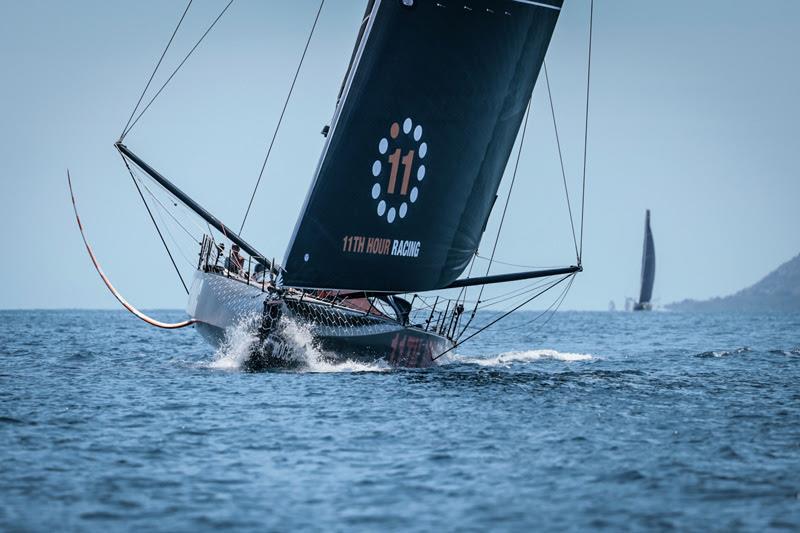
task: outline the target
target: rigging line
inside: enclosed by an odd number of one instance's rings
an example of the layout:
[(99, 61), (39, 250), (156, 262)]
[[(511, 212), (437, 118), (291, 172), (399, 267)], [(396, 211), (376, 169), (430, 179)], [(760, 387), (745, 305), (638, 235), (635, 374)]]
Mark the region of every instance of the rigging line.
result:
[(187, 295), (189, 294), (188, 288), (169, 248), (159, 227), (149, 206), (126, 158), (120, 153), (122, 159), (142, 200), (160, 238), (162, 243), (164, 246), (176, 272)]
[(502, 330), (504, 332), (517, 330), (523, 327), (528, 327), (532, 325), (546, 314), (552, 312), (545, 322), (539, 325), (535, 331), (541, 330), (550, 320), (558, 310), (566, 297), (575, 279), (575, 275), (571, 274), (570, 282), (566, 285), (562, 291), (545, 310), (532, 319), (524, 323), (508, 327)]
[(499, 242), (499, 238), (510, 201), (518, 169), (525, 138), (531, 107), (532, 99), (529, 99), (517, 155), (511, 181), (504, 206), (500, 221), (487, 268), (486, 275), (488, 275), (495, 255), (497, 246)]
[[(526, 111), (517, 155), (511, 181), (498, 228), (486, 272), (487, 277), (492, 265), (492, 264), (507, 211), (514, 185), (519, 165), (531, 109), (532, 99), (532, 95), (529, 99)], [(473, 320), (477, 311), (478, 305), (486, 285), (482, 285), (476, 303), (469, 319), (464, 327), (458, 337), (460, 337)]]
[[(543, 316), (550, 311), (559, 300), (565, 297), (565, 293), (571, 285), (572, 281), (568, 284), (565, 288), (553, 301), (548, 307), (532, 319), (522, 324), (527, 327), (535, 323)], [(511, 326), (502, 330), (503, 331), (509, 331), (519, 329), (520, 325)], [(548, 321), (540, 325), (537, 331), (543, 327)], [(572, 277), (574, 281), (574, 274), (571, 274)]]
[(575, 280), (575, 277), (573, 277), (565, 288), (561, 295), (561, 299), (560, 300), (551, 314), (539, 328), (539, 329), (544, 328), (560, 309), (561, 306), (565, 300), (568, 295)]
[[(468, 286), (463, 286), (459, 292), (456, 298), (456, 305), (458, 305), (459, 300), (462, 300), (462, 305), (467, 302), (467, 292)], [(467, 278), (471, 277), (471, 273), (475, 264), (475, 261), (477, 254), (474, 254), (470, 262), (469, 268), (467, 274)]]
[[(162, 186), (159, 187), (167, 197), (173, 204), (173, 206), (183, 211), (184, 214), (191, 215), (187, 218), (202, 234), (207, 230), (195, 220), (196, 213), (188, 209), (183, 202)], [(181, 226), (186, 233), (196, 240), (196, 237), (187, 229), (183, 225), (163, 202), (159, 200), (155, 194), (148, 188), (145, 182), (142, 178), (143, 173), (139, 171), (134, 167), (137, 177), (142, 185), (170, 216), (177, 224)], [(206, 225), (210, 230), (210, 226), (206, 223)]]
[[(519, 264), (501, 261), (494, 258), (493, 263), (502, 265), (506, 266), (510, 266), (520, 268), (533, 269), (549, 269), (560, 268), (564, 265), (558, 265), (538, 266)], [(476, 257), (480, 259), (485, 261), (489, 261), (489, 257), (482, 256), (479, 254), (475, 254)]]
[(137, 176), (137, 180), (153, 200), (162, 209), (156, 209), (155, 212), (161, 222), (164, 229), (175, 247), (183, 258), (193, 270), (197, 264), (188, 258), (183, 248), (178, 240), (170, 229), (169, 225), (163, 215), (164, 212), (171, 217), (178, 225), (180, 227), (189, 235), (193, 242), (199, 242), (192, 234), (188, 232), (146, 185), (141, 178), (142, 177)]
[(153, 200), (161, 207), (163, 211), (167, 213), (180, 228), (191, 238), (195, 241), (198, 240), (170, 211), (157, 197), (141, 179), (137, 178), (140, 184), (148, 193)]
[(591, 66), (592, 50), (593, 24), (594, 4), (594, 0), (590, 0), (589, 40), (588, 47), (587, 70), (586, 96), (585, 113), (584, 146), (582, 184), (581, 209), (580, 238), (578, 261), (580, 267), (582, 260), (582, 251), (584, 232), (585, 197), (586, 183), (587, 152), (588, 142), (589, 101), (590, 95)]
[(574, 276), (574, 273), (565, 276), (554, 282), (526, 300), (485, 325), (464, 339), (457, 342), (451, 347), (431, 359), (434, 361), (468, 341), (503, 319), (515, 312), (528, 303), (532, 301), (561, 283), (569, 277)]
[(325, 0), (321, 0), (316, 16), (309, 34), (292, 82), (270, 142), (252, 194), (250, 199), (241, 225), (238, 233), (241, 235), (252, 205), (274, 145), (297, 80), (322, 10), (324, 5)]
[[(481, 310), (496, 304), (497, 302), (515, 298), (516, 297), (530, 292), (550, 282), (550, 278), (543, 278), (526, 284), (521, 287), (517, 287), (511, 290), (489, 298), (484, 299), (480, 303), (479, 309)], [(472, 300), (468, 300), (469, 303), (476, 303)]]
[(120, 139), (121, 140), (129, 133), (166, 87), (181, 68), (221, 18), (232, 4), (234, 0), (230, 0), (220, 13), (187, 54), (164, 83), (138, 115), (136, 118), (123, 133)]
[(170, 238), (171, 241), (185, 262), (194, 270), (196, 264), (189, 260), (180, 244), (173, 234), (162, 213), (163, 209), (161, 209), (156, 209), (155, 212), (161, 222), (163, 228), (166, 233)]
[(551, 111), (560, 164), (565, 193), (574, 245), (576, 254), (576, 258), (580, 264), (580, 257), (576, 235), (574, 222), (567, 182), (564, 163), (557, 124), (553, 101), (546, 62), (543, 62), (543, 67), (548, 95)]
[(191, 5), (193, 0), (189, 0), (189, 1), (174, 30), (154, 69), (131, 114), (120, 136), (119, 142), (122, 141), (126, 131), (131, 122), (154, 78), (162, 62), (174, 39)]
[(484, 300), (479, 307), (480, 310), (484, 310), (495, 305), (516, 299), (537, 289), (549, 283), (549, 281), (535, 283), (517, 290), (509, 292), (494, 298)]

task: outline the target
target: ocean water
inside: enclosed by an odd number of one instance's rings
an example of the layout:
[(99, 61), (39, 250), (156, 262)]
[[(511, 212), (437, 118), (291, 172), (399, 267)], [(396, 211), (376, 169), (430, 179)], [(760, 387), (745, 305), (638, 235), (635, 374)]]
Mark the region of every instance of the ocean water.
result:
[[(546, 325), (530, 324), (534, 314), (518, 313), (462, 348), (437, 369), (396, 371), (383, 365), (324, 364), (298, 329), (298, 342), (308, 353), (307, 367), (297, 372), (247, 373), (239, 369), (250, 338), (245, 331), (232, 332), (229, 346), (216, 353), (191, 330), (168, 332), (153, 329), (122, 312), (108, 311), (0, 312), (0, 530), (98, 530), (195, 531), (216, 529), (352, 531), (519, 530), (800, 530), (800, 316), (654, 313), (558, 313)], [(180, 312), (162, 312), (159, 317), (179, 319)]]

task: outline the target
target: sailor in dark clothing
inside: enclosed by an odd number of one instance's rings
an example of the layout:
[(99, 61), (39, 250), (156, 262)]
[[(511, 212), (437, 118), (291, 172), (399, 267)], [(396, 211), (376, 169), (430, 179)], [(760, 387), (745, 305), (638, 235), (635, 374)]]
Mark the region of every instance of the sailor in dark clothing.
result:
[(218, 265), (220, 258), (224, 257), (225, 250), (225, 246), (224, 243), (220, 243), (216, 245), (216, 251), (215, 266)]
[(230, 273), (239, 274), (239, 276), (242, 272), (242, 268), (244, 263), (244, 258), (239, 252), (240, 249), (238, 245), (234, 244), (231, 249), (231, 253), (226, 260), (225, 267)]

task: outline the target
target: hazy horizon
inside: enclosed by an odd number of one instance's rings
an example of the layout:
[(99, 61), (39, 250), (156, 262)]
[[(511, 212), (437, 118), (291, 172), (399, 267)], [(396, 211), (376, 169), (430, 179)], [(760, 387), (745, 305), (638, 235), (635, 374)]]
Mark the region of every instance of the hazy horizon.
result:
[[(619, 310), (638, 290), (645, 208), (651, 209), (657, 259), (655, 304), (728, 295), (753, 284), (800, 252), (799, 182), (794, 159), (800, 144), (794, 125), (800, 121), (800, 76), (792, 67), (800, 50), (795, 30), (800, 4), (784, 0), (759, 10), (747, 1), (655, 4), (631, 1), (596, 2), (583, 268), (561, 309), (566, 310), (605, 310), (612, 299)], [(72, 172), (78, 204), (90, 243), (111, 280), (135, 306), (150, 309), (181, 309), (187, 299), (113, 145), (185, 5), (184, 1), (147, 1), (131, 6), (98, 2), (81, 4), (35, 2), (9, 5), (0, 25), (0, 54), (6, 75), (0, 90), (5, 116), (0, 129), (0, 204), (5, 215), (4, 237), (15, 256), (0, 267), (6, 286), (0, 294), (1, 309), (110, 309), (119, 307), (92, 267), (75, 224), (66, 183), (66, 168)], [(287, 4), (243, 0), (234, 4), (126, 140), (126, 144), (226, 223), (238, 228), (318, 4), (315, 0)], [(282, 257), (322, 148), (321, 126), (329, 123), (363, 10), (363, 2), (326, 4), (243, 237), (270, 256)], [(541, 75), (533, 97), (531, 124), (496, 258), (523, 265), (563, 265), (575, 262), (547, 96)], [(547, 59), (574, 212), (579, 213), (588, 2), (566, 1)], [(194, 4), (160, 72), (162, 81), (225, 4), (217, 1)], [(481, 246), (481, 255), (489, 255), (500, 209), (496, 209)], [(177, 258), (188, 275), (197, 250), (188, 246)], [(503, 180), (498, 206), (504, 201), (509, 181)]]

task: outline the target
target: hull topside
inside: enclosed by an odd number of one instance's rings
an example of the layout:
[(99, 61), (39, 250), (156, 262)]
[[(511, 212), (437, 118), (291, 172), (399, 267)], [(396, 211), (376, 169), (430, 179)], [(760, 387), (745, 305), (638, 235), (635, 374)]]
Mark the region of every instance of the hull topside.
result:
[[(435, 364), (436, 356), (453, 347), (453, 342), (445, 336), (413, 326), (407, 326), (381, 315), (338, 307), (312, 301), (288, 298), (282, 299), (254, 285), (213, 273), (198, 270), (193, 281), (187, 312), (198, 321), (197, 329), (206, 340), (216, 347), (223, 343), (227, 332), (236, 327), (251, 327), (259, 331), (259, 345), (251, 357), (251, 361), (263, 367), (292, 366), (296, 359), (290, 354), (294, 348), (292, 335), (287, 334), (287, 327), (300, 328), (310, 335), (314, 348), (332, 361), (352, 361), (373, 362), (382, 360), (393, 366), (404, 367), (428, 367)], [(280, 321), (265, 328), (265, 309), (280, 305)]]

